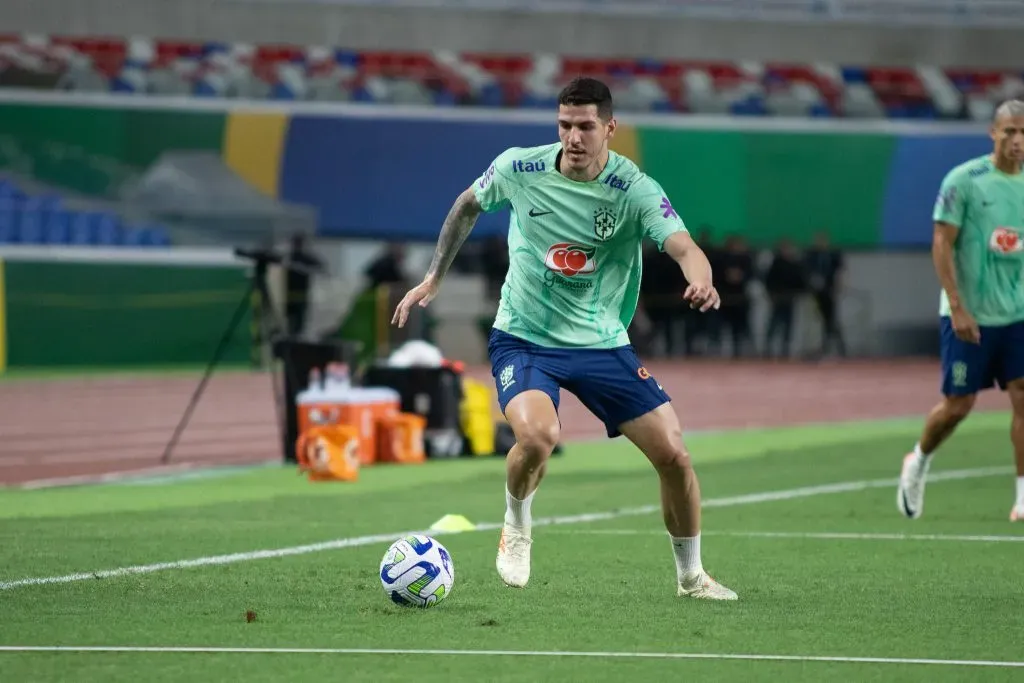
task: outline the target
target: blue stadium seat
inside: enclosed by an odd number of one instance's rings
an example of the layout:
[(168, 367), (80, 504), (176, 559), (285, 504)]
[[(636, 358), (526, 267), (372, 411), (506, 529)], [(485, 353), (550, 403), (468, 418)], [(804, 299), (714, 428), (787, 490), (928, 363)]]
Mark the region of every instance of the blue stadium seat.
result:
[(9, 180), (5, 179), (0, 179), (0, 199), (4, 199), (21, 202), (24, 198), (25, 194), (16, 184)]
[(27, 205), (22, 205), (20, 212), (19, 241), (24, 244), (40, 244), (44, 243), (44, 217), (43, 213)]
[(222, 94), (216, 90), (209, 82), (204, 79), (200, 79), (195, 82), (193, 89), (193, 95), (201, 97), (218, 97)]
[(204, 44), (201, 49), (202, 55), (205, 57), (217, 53), (225, 53), (230, 52), (230, 45), (222, 42), (209, 42)]
[(352, 96), (353, 101), (367, 103), (371, 103), (375, 100), (367, 87), (358, 87), (353, 91)]
[(360, 61), (360, 57), (358, 53), (351, 50), (339, 49), (334, 52), (335, 60), (339, 65), (344, 66), (358, 67)]
[(121, 245), (123, 241), (123, 232), (121, 227), (119, 218), (114, 214), (102, 213), (96, 215), (94, 219), (95, 241), (96, 245), (109, 246), (114, 246)]
[(132, 226), (125, 226), (124, 230), (122, 243), (126, 246), (142, 246), (144, 242), (144, 230), (140, 228)]
[(762, 99), (754, 96), (752, 96), (733, 103), (730, 108), (731, 113), (735, 115), (746, 116), (766, 116), (768, 112)]
[(152, 226), (151, 233), (150, 242), (153, 246), (166, 247), (171, 245), (170, 237), (166, 230), (161, 226)]
[(64, 245), (70, 244), (70, 216), (68, 212), (63, 210), (57, 210), (50, 213), (44, 227), (44, 241), (49, 244)]
[(95, 240), (95, 225), (93, 216), (90, 212), (82, 211), (77, 211), (70, 214), (70, 234), (69, 243), (73, 245), (85, 246), (94, 244)]
[(297, 96), (293, 89), (284, 83), (278, 81), (273, 84), (270, 93), (270, 99), (279, 100), (296, 100)]
[(439, 90), (434, 93), (433, 100), (435, 105), (440, 106), (453, 106), (457, 104), (455, 94), (447, 90)]
[(501, 85), (497, 83), (488, 83), (481, 88), (479, 95), (479, 104), (483, 106), (498, 107), (503, 105), (505, 96), (504, 91)]
[(867, 81), (867, 74), (866, 69), (859, 67), (842, 67), (841, 72), (844, 82), (849, 83), (862, 83)]
[(833, 112), (826, 103), (818, 103), (811, 106), (808, 113), (813, 117), (818, 118), (829, 118), (833, 116)]
[(17, 242), (19, 237), (15, 203), (9, 199), (0, 199), (0, 243), (9, 244)]

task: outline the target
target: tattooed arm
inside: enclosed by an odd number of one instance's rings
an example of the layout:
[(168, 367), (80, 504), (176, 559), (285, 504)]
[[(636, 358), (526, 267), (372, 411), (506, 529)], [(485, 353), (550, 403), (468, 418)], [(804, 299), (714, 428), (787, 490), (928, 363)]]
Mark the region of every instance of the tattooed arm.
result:
[(433, 258), (422, 283), (409, 291), (398, 305), (392, 320), (392, 324), (397, 324), (400, 328), (404, 326), (413, 305), (424, 307), (436, 296), (441, 282), (448, 271), (457, 253), (474, 226), (482, 210), (481, 206), (473, 190), (469, 188), (459, 195), (449, 212), (442, 226)]
[(482, 211), (480, 204), (472, 189), (466, 189), (456, 200), (443, 223), (435, 252), (425, 278), (439, 284), (446, 274), (460, 248), (471, 231)]

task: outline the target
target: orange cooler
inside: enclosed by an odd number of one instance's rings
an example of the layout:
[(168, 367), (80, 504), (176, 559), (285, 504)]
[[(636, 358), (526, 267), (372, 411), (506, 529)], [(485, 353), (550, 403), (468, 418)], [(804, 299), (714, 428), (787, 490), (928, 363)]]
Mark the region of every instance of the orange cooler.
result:
[(378, 462), (401, 463), (408, 464), (424, 462), (426, 458), (424, 446), (424, 432), (427, 421), (423, 416), (411, 413), (397, 413), (386, 417), (378, 423)]
[(298, 426), (300, 434), (313, 427), (323, 425), (350, 425), (357, 430), (359, 443), (357, 449), (359, 461), (363, 465), (373, 464), (377, 458), (377, 422), (399, 412), (400, 396), (396, 391), (386, 388), (364, 387), (345, 387), (328, 391), (313, 389), (301, 392), (297, 398)]

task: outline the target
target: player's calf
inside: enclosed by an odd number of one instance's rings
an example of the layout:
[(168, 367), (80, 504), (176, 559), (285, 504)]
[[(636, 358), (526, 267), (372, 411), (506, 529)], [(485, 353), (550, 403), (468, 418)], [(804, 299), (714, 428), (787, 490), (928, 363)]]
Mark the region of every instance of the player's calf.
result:
[(905, 456), (902, 464), (897, 492), (897, 509), (906, 517), (913, 519), (920, 517), (923, 512), (926, 479), (933, 454), (971, 412), (976, 400), (976, 394), (946, 396), (933, 408), (926, 419), (924, 428), (920, 439), (912, 451)]
[(670, 537), (677, 575), (677, 595), (704, 599), (735, 600), (737, 594), (713, 580), (703, 568), (701, 557), (700, 512), (700, 494), (699, 483), (688, 452), (683, 443), (678, 419), (669, 404), (664, 404), (645, 415), (622, 425), (621, 430), (647, 457), (659, 475), (664, 522)]
[(506, 511), (496, 559), (496, 567), (501, 578), (509, 586), (524, 587), (529, 580), (532, 539), (532, 501), (546, 469), (546, 463), (558, 442), (560, 435), (557, 414), (549, 398), (544, 393), (532, 391), (516, 396), (506, 407), (506, 417), (516, 437), (516, 443), (506, 457)]

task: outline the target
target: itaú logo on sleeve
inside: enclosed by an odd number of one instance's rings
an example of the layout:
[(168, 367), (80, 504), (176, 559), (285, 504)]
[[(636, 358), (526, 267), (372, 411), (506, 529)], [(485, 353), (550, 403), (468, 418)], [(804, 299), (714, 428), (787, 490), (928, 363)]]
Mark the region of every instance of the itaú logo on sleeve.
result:
[(596, 248), (570, 243), (559, 243), (550, 247), (545, 258), (545, 265), (548, 269), (560, 273), (564, 276), (571, 277), (581, 273), (586, 274), (594, 272), (596, 268), (594, 258)]

